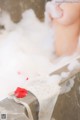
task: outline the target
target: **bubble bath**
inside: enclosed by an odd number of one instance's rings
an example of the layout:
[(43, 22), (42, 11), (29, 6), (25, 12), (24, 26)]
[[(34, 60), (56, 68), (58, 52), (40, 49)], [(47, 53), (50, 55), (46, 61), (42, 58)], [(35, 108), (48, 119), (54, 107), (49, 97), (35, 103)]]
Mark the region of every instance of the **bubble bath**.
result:
[[(55, 52), (54, 39), (54, 34), (52, 28), (45, 23), (47, 22), (40, 22), (37, 18), (32, 10), (29, 10), (24, 12), (22, 16), (22, 20), (18, 23), (17, 24), (12, 22), (9, 15), (5, 12), (2, 12), (0, 16), (0, 25), (4, 25), (5, 29), (4, 30), (0, 30), (0, 84), (1, 82), (0, 90), (1, 92), (0, 97), (0, 101), (7, 97), (9, 93), (13, 91), (19, 86), (19, 87), (23, 87), (27, 89), (33, 93), (38, 99), (40, 105), (39, 116), (39, 120), (50, 120), (56, 102), (59, 94), (61, 93), (69, 92), (72, 87), (74, 84), (73, 80), (71, 79), (70, 85), (66, 87), (61, 90), (61, 88), (59, 84), (62, 79), (62, 78), (66, 78), (66, 77), (72, 70), (76, 68), (76, 66), (80, 66), (80, 64), (77, 60), (72, 62), (70, 59), (75, 58), (76, 54), (72, 56), (68, 56), (59, 58), (56, 57)], [(68, 67), (69, 71), (70, 72), (66, 73), (65, 72), (60, 75), (56, 74), (50, 76), (50, 73), (54, 72), (57, 69), (70, 62), (71, 63)], [(28, 82), (25, 78), (29, 78)], [(47, 112), (48, 114), (45, 113)]]

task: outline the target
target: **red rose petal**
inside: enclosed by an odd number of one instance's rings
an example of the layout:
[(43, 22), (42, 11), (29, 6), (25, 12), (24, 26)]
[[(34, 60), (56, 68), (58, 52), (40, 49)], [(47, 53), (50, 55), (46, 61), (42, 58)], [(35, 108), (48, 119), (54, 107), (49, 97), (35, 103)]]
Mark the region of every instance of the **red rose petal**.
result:
[(14, 93), (17, 98), (21, 98), (25, 97), (28, 93), (28, 91), (26, 89), (18, 87), (14, 92)]

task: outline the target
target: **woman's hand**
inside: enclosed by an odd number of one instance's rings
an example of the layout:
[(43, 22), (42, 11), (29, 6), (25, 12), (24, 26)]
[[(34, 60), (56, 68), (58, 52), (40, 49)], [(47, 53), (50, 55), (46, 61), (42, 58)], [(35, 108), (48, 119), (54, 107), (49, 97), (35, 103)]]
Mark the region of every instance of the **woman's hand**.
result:
[(60, 4), (56, 3), (52, 0), (53, 1), (47, 2), (45, 9), (45, 19), (49, 22), (53, 22), (54, 19), (57, 19), (62, 17), (63, 13), (62, 9), (60, 8)]
[(63, 25), (68, 25), (68, 26), (76, 23), (75, 22), (79, 21), (78, 20), (80, 21), (80, 3), (63, 3), (60, 5), (60, 9), (61, 8), (63, 12), (63, 16), (60, 18), (55, 20), (57, 21), (57, 22)]
[(80, 3), (63, 3), (59, 4), (55, 2), (53, 1), (55, 0), (52, 1), (47, 3), (46, 5), (46, 9), (45, 16), (47, 16), (47, 18), (45, 19), (47, 19), (51, 22), (53, 23), (51, 24), (54, 24), (54, 20), (58, 23), (59, 23), (63, 25), (67, 25), (74, 24), (76, 20), (78, 20), (80, 17)]

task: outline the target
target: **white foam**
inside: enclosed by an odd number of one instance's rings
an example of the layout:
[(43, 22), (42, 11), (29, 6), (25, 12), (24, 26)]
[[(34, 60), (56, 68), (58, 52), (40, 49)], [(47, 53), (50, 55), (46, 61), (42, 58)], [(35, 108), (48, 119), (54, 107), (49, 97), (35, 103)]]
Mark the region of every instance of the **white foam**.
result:
[(74, 77), (70, 79), (66, 82), (65, 83), (61, 89), (60, 94), (64, 94), (70, 92), (74, 85), (74, 81), (75, 77)]
[(80, 62), (79, 64), (78, 60), (73, 60), (75, 61), (72, 61), (70, 65), (68, 67), (69, 71), (74, 71), (72, 70), (76, 69), (80, 68)]

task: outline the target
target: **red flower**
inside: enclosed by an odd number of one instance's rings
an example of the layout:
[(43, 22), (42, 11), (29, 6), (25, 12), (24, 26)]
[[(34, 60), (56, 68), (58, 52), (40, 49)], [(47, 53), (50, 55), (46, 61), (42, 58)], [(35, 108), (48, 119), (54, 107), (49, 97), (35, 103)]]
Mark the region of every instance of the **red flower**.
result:
[(14, 92), (14, 93), (17, 98), (21, 98), (25, 97), (28, 93), (28, 91), (27, 90), (23, 88), (17, 87), (17, 88)]

